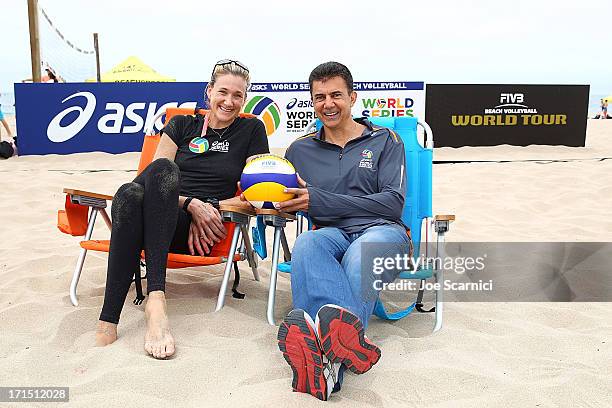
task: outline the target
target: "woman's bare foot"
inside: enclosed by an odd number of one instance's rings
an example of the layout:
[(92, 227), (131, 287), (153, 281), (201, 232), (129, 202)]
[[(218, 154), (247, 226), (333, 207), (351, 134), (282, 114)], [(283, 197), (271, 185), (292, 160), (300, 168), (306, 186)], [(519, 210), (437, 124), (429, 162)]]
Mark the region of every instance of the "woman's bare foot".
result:
[(97, 325), (95, 339), (95, 346), (102, 347), (111, 344), (117, 340), (117, 324), (110, 323), (105, 321), (99, 320)]
[(144, 349), (152, 356), (161, 360), (174, 354), (175, 350), (175, 344), (174, 339), (170, 332), (166, 309), (166, 303), (164, 291), (154, 291), (149, 293), (147, 302), (145, 308), (145, 314), (147, 321), (147, 330), (145, 336)]

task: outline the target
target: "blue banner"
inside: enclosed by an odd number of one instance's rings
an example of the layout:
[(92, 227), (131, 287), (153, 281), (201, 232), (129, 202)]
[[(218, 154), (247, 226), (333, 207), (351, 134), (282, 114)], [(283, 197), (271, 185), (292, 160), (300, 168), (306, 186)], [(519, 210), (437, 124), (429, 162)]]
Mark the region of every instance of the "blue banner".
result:
[[(48, 84), (31, 83), (15, 84), (16, 117), (18, 132), (19, 155), (56, 154), (64, 154), (97, 151), (112, 153), (121, 153), (141, 150), (145, 127), (148, 128), (155, 115), (169, 107), (180, 107), (191, 108), (202, 105), (206, 83), (82, 83)], [(157, 131), (162, 125), (160, 120), (156, 124)]]
[[(149, 129), (153, 118), (168, 107), (194, 108), (203, 105), (206, 83), (105, 83), (15, 84), (16, 117), (18, 132), (18, 147), (21, 155), (58, 154), (99, 151), (111, 153), (121, 153), (141, 150), (145, 128)], [(307, 82), (285, 82), (281, 83), (253, 83), (243, 110), (258, 116), (264, 122), (271, 147), (286, 147), (302, 133), (315, 116)], [(424, 82), (388, 81), (384, 82), (355, 82), (354, 87), (359, 95), (357, 103), (353, 110), (356, 116), (388, 117), (403, 116), (424, 116)], [(161, 119), (154, 125), (158, 131), (163, 125)]]

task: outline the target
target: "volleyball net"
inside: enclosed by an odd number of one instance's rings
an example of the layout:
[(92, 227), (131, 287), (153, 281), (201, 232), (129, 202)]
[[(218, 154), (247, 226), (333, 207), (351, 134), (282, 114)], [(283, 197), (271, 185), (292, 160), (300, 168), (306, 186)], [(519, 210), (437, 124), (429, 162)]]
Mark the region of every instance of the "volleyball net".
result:
[(39, 5), (38, 9), (40, 51), (41, 55), (42, 71), (43, 78), (47, 74), (45, 69), (50, 69), (60, 82), (84, 82), (87, 78), (96, 78), (96, 59), (95, 52), (93, 48), (93, 36), (90, 34), (79, 36), (77, 41), (67, 38), (56, 25), (47, 11)]

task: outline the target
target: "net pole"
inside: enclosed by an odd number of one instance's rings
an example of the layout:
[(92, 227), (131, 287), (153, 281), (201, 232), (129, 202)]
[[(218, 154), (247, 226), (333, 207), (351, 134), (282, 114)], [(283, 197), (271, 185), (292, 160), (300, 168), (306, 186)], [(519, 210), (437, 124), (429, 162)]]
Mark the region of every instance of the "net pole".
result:
[(93, 33), (94, 43), (94, 48), (96, 59), (96, 74), (97, 82), (101, 82), (100, 60), (99, 50), (98, 33)]
[(28, 11), (29, 25), (30, 43), (31, 55), (32, 77), (33, 82), (41, 82), (41, 68), (40, 45), (39, 36), (38, 13), (38, 7), (37, 0), (28, 0)]

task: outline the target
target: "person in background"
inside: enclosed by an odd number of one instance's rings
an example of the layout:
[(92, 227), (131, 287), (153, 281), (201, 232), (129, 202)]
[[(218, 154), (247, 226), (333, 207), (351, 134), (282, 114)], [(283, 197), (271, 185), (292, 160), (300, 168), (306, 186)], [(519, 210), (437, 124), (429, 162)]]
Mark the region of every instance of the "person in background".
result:
[(45, 67), (46, 75), (42, 75), (41, 82), (51, 83), (66, 82), (60, 79), (50, 67), (46, 68)]
[[(9, 137), (9, 142), (13, 141), (12, 140), (13, 134), (11, 129), (10, 126), (5, 118), (3, 113), (2, 111), (2, 107), (0, 104), (0, 121), (5, 129)], [(0, 129), (0, 141), (2, 141), (2, 133)]]
[[(57, 75), (55, 71), (51, 68), (50, 67), (46, 67), (45, 69), (44, 67), (45, 74), (41, 76), (41, 83), (57, 83), (61, 82), (64, 83), (66, 82), (61, 76)], [(30, 83), (34, 82), (32, 77), (21, 81), (23, 83)]]

